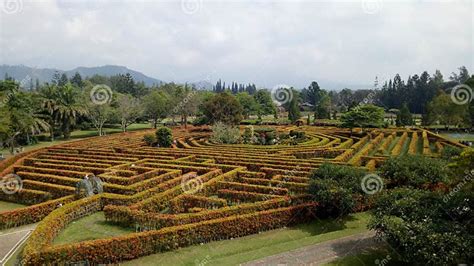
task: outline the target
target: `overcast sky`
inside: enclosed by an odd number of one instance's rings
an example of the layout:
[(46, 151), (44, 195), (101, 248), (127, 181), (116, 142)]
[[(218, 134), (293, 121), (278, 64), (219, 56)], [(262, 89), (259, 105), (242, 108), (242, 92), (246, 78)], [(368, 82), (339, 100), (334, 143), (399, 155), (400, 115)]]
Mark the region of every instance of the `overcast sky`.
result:
[(227, 81), (254, 82), (260, 86), (271, 87), (278, 84), (289, 84), (300, 88), (315, 80), (325, 84), (372, 84), (376, 75), (382, 81), (400, 73), (404, 79), (411, 74), (440, 69), (446, 78), (462, 64), (473, 72), (473, 1), (381, 1), (373, 0), (336, 2), (332, 1), (208, 1), (204, 0), (166, 1), (52, 1), (0, 0), (0, 51), (0, 64), (22, 64), (34, 67), (47, 67), (69, 70), (78, 66), (122, 65), (159, 79), (179, 82), (221, 78)]

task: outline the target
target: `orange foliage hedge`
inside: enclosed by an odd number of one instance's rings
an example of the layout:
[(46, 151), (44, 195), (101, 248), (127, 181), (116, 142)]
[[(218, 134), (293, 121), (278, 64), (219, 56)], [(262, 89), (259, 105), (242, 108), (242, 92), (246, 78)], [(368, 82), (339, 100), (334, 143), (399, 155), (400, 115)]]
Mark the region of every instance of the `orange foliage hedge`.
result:
[(179, 226), (164, 228), (160, 230), (137, 233), (111, 238), (50, 247), (33, 253), (25, 253), (23, 260), (24, 265), (62, 264), (69, 262), (87, 261), (91, 264), (104, 264), (117, 263), (147, 255), (205, 242), (240, 237), (305, 221), (314, 217), (312, 211), (316, 204), (304, 204), (302, 205), (263, 211), (244, 215), (239, 215)]

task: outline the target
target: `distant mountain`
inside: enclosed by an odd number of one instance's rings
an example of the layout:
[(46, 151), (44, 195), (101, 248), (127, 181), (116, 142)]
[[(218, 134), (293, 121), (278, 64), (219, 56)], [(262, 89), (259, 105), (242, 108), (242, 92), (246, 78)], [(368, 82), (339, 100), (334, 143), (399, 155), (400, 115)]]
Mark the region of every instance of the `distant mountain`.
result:
[(143, 82), (148, 86), (163, 84), (163, 81), (147, 76), (142, 73), (123, 66), (109, 65), (94, 67), (78, 67), (74, 69), (65, 71), (63, 70), (48, 68), (34, 68), (22, 65), (0, 65), (0, 79), (2, 80), (6, 73), (27, 87), (30, 79), (34, 82), (37, 78), (41, 83), (50, 82), (55, 72), (64, 73), (70, 78), (77, 72), (84, 78), (86, 77), (90, 77), (96, 74), (110, 77), (116, 75), (130, 73), (136, 82)]

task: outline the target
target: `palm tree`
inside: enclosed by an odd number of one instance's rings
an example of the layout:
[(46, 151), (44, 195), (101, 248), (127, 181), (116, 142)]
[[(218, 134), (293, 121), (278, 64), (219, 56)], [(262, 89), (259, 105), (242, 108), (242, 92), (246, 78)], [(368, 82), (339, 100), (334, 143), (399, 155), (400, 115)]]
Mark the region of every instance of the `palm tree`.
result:
[(9, 151), (13, 153), (17, 136), (26, 136), (26, 142), (30, 144), (30, 136), (49, 130), (50, 126), (44, 119), (44, 116), (36, 111), (40, 109), (35, 107), (35, 102), (32, 94), (25, 93), (14, 88), (12, 88), (18, 86), (16, 83), (10, 84), (2, 83), (0, 87), (2, 92), (6, 92), (9, 94), (2, 100), (3, 108), (1, 106), (2, 112), (6, 116), (2, 120), (1, 127), (2, 139), (6, 140), (7, 146), (11, 147)]
[(48, 85), (41, 88), (40, 93), (41, 103), (41, 107), (47, 117), (47, 120), (50, 126), (50, 131), (49, 129), (50, 136), (50, 140), (54, 142), (54, 130), (56, 126), (55, 112), (56, 108), (57, 87), (54, 85)]
[(60, 122), (63, 135), (65, 139), (69, 139), (71, 130), (71, 126), (75, 125), (77, 118), (81, 115), (87, 114), (86, 108), (82, 105), (80, 100), (81, 96), (79, 92), (69, 83), (63, 86), (62, 86), (57, 89), (54, 103), (54, 107), (53, 111), (55, 120)]

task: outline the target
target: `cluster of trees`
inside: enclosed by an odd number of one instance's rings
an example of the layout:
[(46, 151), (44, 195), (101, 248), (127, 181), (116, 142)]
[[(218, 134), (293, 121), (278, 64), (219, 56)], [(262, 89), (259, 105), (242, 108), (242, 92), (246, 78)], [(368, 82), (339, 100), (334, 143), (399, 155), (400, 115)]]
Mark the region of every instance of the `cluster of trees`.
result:
[[(7, 76), (5, 80), (0, 81), (1, 112), (2, 116), (0, 120), (0, 140), (3, 146), (10, 147), (12, 151), (15, 146), (32, 144), (35, 140), (34, 136), (47, 132), (51, 141), (61, 135), (66, 139), (70, 138), (71, 132), (75, 129), (88, 129), (93, 127), (97, 129), (99, 135), (104, 134), (103, 130), (106, 125), (119, 124), (124, 132), (133, 122), (150, 121), (155, 129), (163, 118), (171, 118), (174, 125), (176, 119), (180, 119), (181, 124), (187, 126), (189, 116), (198, 116), (197, 123), (210, 123), (221, 122), (229, 124), (237, 124), (244, 118), (248, 118), (251, 114), (260, 116), (270, 114), (276, 116), (277, 112), (276, 106), (273, 102), (269, 90), (256, 90), (254, 85), (247, 86), (245, 90), (234, 95), (229, 92), (215, 93), (208, 91), (200, 91), (191, 86), (171, 83), (150, 87), (146, 87), (143, 83), (134, 81), (130, 74), (126, 74), (107, 77), (97, 75), (83, 78), (78, 72), (70, 78), (63, 74), (56, 73), (51, 81), (37, 86), (32, 89), (22, 89), (18, 82)], [(95, 103), (91, 97), (97, 84), (107, 89), (104, 85), (110, 87), (110, 92), (102, 96), (110, 98), (100, 104)], [(233, 88), (238, 87), (243, 85), (233, 84)]]
[[(186, 85), (168, 84), (158, 87), (146, 87), (143, 83), (137, 82), (128, 74), (107, 77), (95, 75), (89, 78), (83, 79), (79, 73), (70, 78), (63, 74), (56, 73), (51, 81), (31, 90), (21, 89), (19, 83), (9, 77), (5, 80), (0, 81), (0, 107), (2, 115), (0, 121), (0, 142), (12, 151), (16, 145), (27, 145), (36, 141), (33, 136), (48, 132), (51, 140), (61, 135), (66, 139), (70, 138), (72, 130), (80, 128), (85, 129), (95, 127), (101, 136), (105, 124), (119, 124), (124, 132), (129, 125), (137, 121), (153, 121), (155, 129), (159, 120), (166, 117), (180, 117), (183, 122), (187, 122), (187, 117), (195, 113), (197, 109), (197, 103), (202, 95), (192, 93), (194, 89)], [(110, 97), (100, 104), (93, 102), (91, 96), (95, 85), (108, 85), (111, 89), (110, 94), (104, 95), (104, 97)]]
[[(171, 117), (174, 124), (177, 117), (183, 125), (188, 125), (188, 117), (195, 115), (197, 124), (222, 122), (228, 124), (237, 124), (253, 115), (261, 119), (263, 115), (272, 115), (278, 119), (278, 109), (284, 108), (288, 113), (288, 118), (292, 123), (301, 118), (300, 111), (304, 109), (312, 111), (315, 119), (337, 119), (340, 113), (348, 113), (341, 116), (344, 127), (378, 127), (383, 126), (384, 111), (397, 112), (397, 125), (401, 126), (413, 124), (413, 112), (422, 114), (424, 125), (437, 124), (469, 126), (474, 125), (474, 101), (463, 105), (455, 103), (451, 98), (451, 88), (460, 84), (466, 84), (474, 89), (474, 77), (470, 77), (466, 67), (461, 67), (458, 74), (454, 72), (448, 81), (444, 81), (442, 74), (438, 71), (431, 76), (425, 71), (420, 76), (414, 75), (404, 82), (398, 74), (379, 89), (377, 80), (373, 89), (353, 91), (346, 88), (338, 92), (321, 89), (315, 80), (306, 88), (299, 90), (292, 88), (285, 89), (293, 97), (281, 106), (277, 106), (273, 101), (269, 90), (256, 88), (254, 84), (245, 85), (232, 82), (228, 87), (220, 79), (216, 84), (213, 91), (200, 91), (186, 84), (169, 83), (148, 87), (142, 82), (136, 82), (130, 74), (122, 74), (109, 77), (97, 75), (84, 78), (77, 72), (70, 78), (65, 74), (55, 73), (50, 83), (31, 85), (29, 89), (20, 89), (19, 84), (7, 75), (0, 83), (1, 110), (3, 115), (0, 121), (0, 141), (11, 148), (15, 143), (28, 144), (35, 140), (31, 137), (43, 132), (49, 132), (51, 140), (60, 135), (67, 139), (73, 129), (93, 127), (102, 135), (104, 126), (108, 124), (120, 124), (123, 131), (134, 121), (151, 121), (155, 129), (162, 118)], [(91, 90), (98, 84), (106, 85), (111, 88), (111, 97), (105, 104), (97, 105), (90, 101)], [(383, 107), (378, 109), (375, 105)]]
[[(373, 89), (358, 90), (354, 91), (346, 88), (340, 91), (328, 91), (320, 88), (317, 82), (313, 81), (308, 87), (302, 89), (298, 99), (299, 104), (304, 103), (310, 104), (316, 118), (322, 119), (335, 118), (337, 113), (344, 113), (362, 104), (373, 104), (382, 107), (386, 111), (398, 114), (397, 125), (401, 126), (414, 124), (412, 113), (421, 114), (423, 125), (439, 124), (469, 126), (473, 126), (474, 116), (474, 103), (472, 99), (469, 104), (461, 105), (454, 103), (450, 98), (451, 89), (457, 85), (465, 84), (474, 89), (474, 77), (471, 77), (465, 66), (459, 67), (459, 73), (453, 73), (446, 82), (439, 69), (432, 75), (425, 71), (421, 74), (411, 76), (405, 81), (397, 74), (380, 88), (376, 77)], [(471, 92), (470, 98), (474, 97)]]
[(474, 149), (467, 149), (463, 151), (458, 149), (454, 152), (449, 150), (450, 156), (443, 156), (446, 160), (435, 159), (426, 157), (409, 155), (388, 159), (373, 178), (377, 177), (380, 181), (377, 185), (382, 190), (370, 196), (364, 192), (361, 185), (368, 174), (365, 170), (331, 164), (324, 164), (312, 173), (310, 183), (309, 192), (320, 204), (316, 211), (321, 215), (338, 218), (371, 207), (370, 211), (372, 215), (369, 225), (369, 229), (376, 230), (390, 245), (401, 256), (397, 259), (406, 264), (417, 264), (420, 260), (431, 265), (452, 265), (465, 263), (474, 260), (472, 249), (474, 242), (472, 234), (473, 205), (474, 197), (472, 182), (474, 159)]
[(226, 88), (226, 84), (219, 79), (213, 87), (213, 91), (217, 93), (223, 92), (227, 91), (233, 93), (231, 94), (243, 93), (241, 92), (246, 92), (251, 95), (255, 94), (257, 91), (256, 85), (254, 84), (250, 84), (244, 85), (246, 84), (240, 84), (236, 82), (232, 82), (230, 86), (228, 85)]

